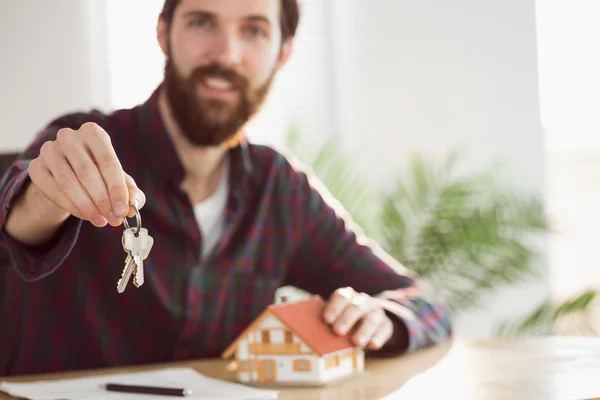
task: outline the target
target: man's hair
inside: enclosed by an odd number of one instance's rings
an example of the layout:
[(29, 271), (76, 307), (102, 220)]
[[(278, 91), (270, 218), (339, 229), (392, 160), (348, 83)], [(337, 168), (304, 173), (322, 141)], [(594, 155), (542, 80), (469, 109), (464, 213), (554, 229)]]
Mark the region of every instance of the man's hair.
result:
[[(282, 37), (282, 41), (294, 36), (296, 32), (299, 22), (299, 7), (298, 0), (281, 0), (281, 10), (280, 21)], [(169, 24), (171, 24), (175, 11), (181, 0), (165, 0), (165, 2), (160, 16)]]

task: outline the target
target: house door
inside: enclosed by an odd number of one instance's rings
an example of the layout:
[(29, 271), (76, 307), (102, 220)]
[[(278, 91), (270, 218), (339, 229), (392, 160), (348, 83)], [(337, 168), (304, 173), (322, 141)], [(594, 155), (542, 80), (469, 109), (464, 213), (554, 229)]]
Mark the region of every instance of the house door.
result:
[(258, 382), (275, 382), (277, 377), (276, 368), (276, 362), (273, 360), (258, 360), (257, 362)]

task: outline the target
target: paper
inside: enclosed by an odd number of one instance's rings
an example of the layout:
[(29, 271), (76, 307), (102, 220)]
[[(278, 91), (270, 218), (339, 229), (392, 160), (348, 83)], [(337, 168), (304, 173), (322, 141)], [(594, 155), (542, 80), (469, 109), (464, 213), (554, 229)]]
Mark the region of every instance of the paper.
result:
[(183, 399), (247, 400), (262, 399), (278, 399), (278, 391), (257, 389), (242, 384), (211, 378), (203, 375), (190, 368), (170, 368), (143, 372), (99, 376), (58, 380), (21, 383), (0, 382), (0, 390), (12, 396), (26, 398), (32, 400), (86, 400), (107, 399), (111, 400), (164, 399), (172, 400), (178, 398), (170, 396), (109, 392), (104, 389), (104, 385), (111, 383), (182, 388), (191, 389), (193, 393)]

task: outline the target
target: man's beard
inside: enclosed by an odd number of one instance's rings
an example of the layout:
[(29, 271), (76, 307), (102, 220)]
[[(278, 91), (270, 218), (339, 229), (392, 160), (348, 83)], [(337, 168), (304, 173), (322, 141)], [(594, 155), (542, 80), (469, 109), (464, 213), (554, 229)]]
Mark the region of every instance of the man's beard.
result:
[[(271, 75), (265, 84), (255, 89), (250, 88), (248, 80), (230, 69), (214, 64), (196, 68), (188, 78), (183, 77), (177, 70), (172, 62), (172, 58), (168, 56), (165, 67), (164, 82), (165, 93), (173, 115), (183, 135), (192, 143), (199, 146), (217, 146), (229, 142), (236, 142), (236, 137), (241, 134), (242, 127), (254, 116), (264, 102), (272, 83), (275, 71)], [(229, 82), (232, 88), (237, 90), (237, 101), (231, 103), (218, 99), (199, 98), (197, 92), (198, 86), (207, 77), (223, 79)]]

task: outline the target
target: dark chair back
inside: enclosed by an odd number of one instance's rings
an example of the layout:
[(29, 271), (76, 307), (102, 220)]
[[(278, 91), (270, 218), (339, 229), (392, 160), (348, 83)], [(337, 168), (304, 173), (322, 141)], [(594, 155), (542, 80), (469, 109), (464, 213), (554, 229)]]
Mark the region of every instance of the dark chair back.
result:
[(0, 177), (4, 175), (4, 174), (8, 169), (17, 157), (18, 157), (19, 153), (15, 152), (8, 152), (4, 153), (0, 153)]
[[(5, 174), (8, 170), (17, 157), (18, 157), (19, 153), (15, 152), (8, 152), (4, 153), (0, 153), (0, 182), (1, 182)], [(10, 264), (10, 257), (6, 249), (0, 246), (0, 266), (4, 266)]]

